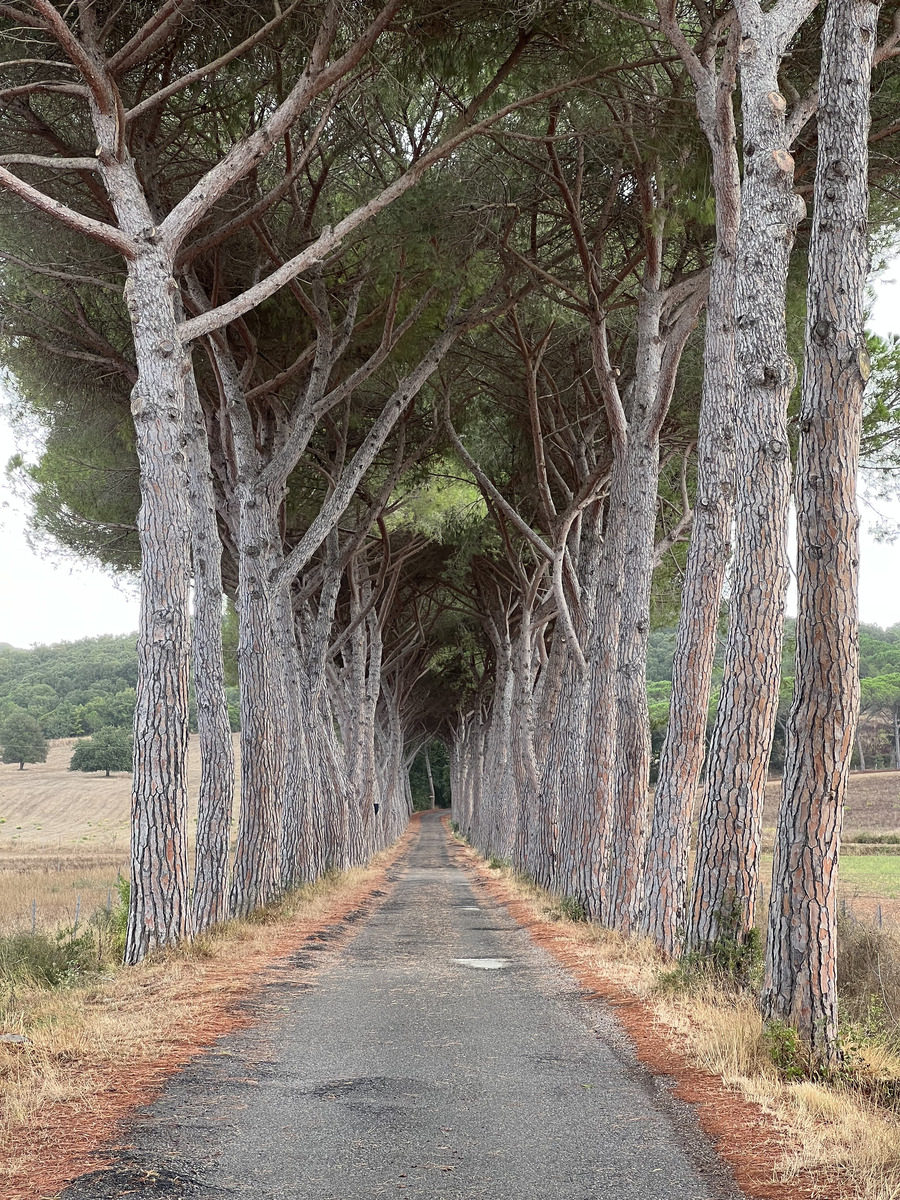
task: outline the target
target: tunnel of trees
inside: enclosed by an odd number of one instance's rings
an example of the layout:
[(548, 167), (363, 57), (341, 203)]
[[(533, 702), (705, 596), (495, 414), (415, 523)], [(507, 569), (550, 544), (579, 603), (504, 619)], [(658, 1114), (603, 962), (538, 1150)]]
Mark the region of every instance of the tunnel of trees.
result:
[[(1, 5), (4, 71), (0, 102), (0, 349), (19, 413), (45, 431), (39, 460), (12, 464), (31, 505), (33, 535), (141, 580), (137, 663), (100, 696), (61, 674), (54, 698), (19, 683), (3, 699), (62, 726), (87, 705), (80, 733), (123, 724), (106, 710), (127, 703), (135, 739), (128, 963), (256, 907), (329, 868), (361, 863), (403, 833), (417, 796), (452, 799), (453, 818), (473, 844), (580, 904), (591, 921), (654, 939), (665, 954), (713, 954), (719, 941), (750, 936), (759, 881), (761, 802), (774, 738), (784, 765), (762, 999), (765, 1014), (794, 1024), (822, 1062), (836, 1053), (835, 889), (844, 787), (858, 739), (857, 470), (860, 459), (889, 487), (898, 463), (897, 344), (864, 335), (865, 279), (896, 231), (898, 23), (871, 0), (671, 0), (353, 5), (285, 0), (268, 10), (236, 3), (15, 0)], [(193, 710), (203, 760), (195, 857), (188, 861), (185, 763)], [(790, 498), (798, 513), (798, 616), (783, 667)], [(655, 629), (670, 628), (671, 668), (648, 684), (648, 649)], [(862, 693), (867, 712), (899, 713), (895, 680)], [(241, 765), (237, 790), (230, 730), (240, 723)], [(696, 860), (689, 874), (689, 843), (700, 781)]]

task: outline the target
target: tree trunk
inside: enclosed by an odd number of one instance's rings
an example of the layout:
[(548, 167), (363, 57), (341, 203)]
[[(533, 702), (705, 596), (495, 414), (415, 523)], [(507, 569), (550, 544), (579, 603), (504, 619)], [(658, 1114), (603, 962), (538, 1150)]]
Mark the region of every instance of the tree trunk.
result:
[(823, 28), (817, 154), (797, 486), (798, 534), (798, 605), (795, 689), (788, 725), (782, 802), (777, 825), (763, 996), (763, 1013), (796, 1026), (818, 1063), (832, 1063), (837, 1054), (836, 893), (843, 805), (859, 705), (857, 472), (863, 391), (869, 371), (864, 332), (864, 292), (867, 274), (869, 92), (879, 6), (868, 0), (830, 0)]
[(860, 724), (857, 724), (856, 738), (860, 762), (860, 770), (864, 771), (867, 769), (862, 738), (862, 729)]
[(637, 374), (630, 417), (623, 499), (626, 512), (615, 688), (616, 699), (614, 784), (606, 922), (621, 932), (630, 933), (638, 920), (643, 896), (643, 866), (649, 794), (650, 734), (646, 681), (647, 644), (650, 627), (650, 597), (659, 472), (659, 403), (664, 339), (661, 330), (662, 300), (658, 278), (645, 281), (638, 315)]
[[(762, 803), (779, 695), (784, 609), (789, 572), (786, 549), (786, 526), (791, 481), (786, 412), (797, 374), (786, 345), (785, 296), (790, 253), (803, 205), (793, 190), (793, 161), (786, 144), (785, 102), (778, 90), (778, 73), (784, 50), (808, 7), (783, 0), (775, 9), (763, 14), (754, 3), (741, 3), (742, 37), (739, 61), (742, 99), (744, 167), (737, 255), (736, 315), (738, 376), (736, 456), (735, 548), (728, 634), (721, 696), (710, 750), (707, 785), (701, 813), (692, 903), (691, 942), (697, 948), (709, 947), (723, 935), (743, 938), (752, 927), (758, 878)], [(796, 9), (797, 21), (791, 28), (786, 16)]]
[(230, 906), (234, 915), (243, 916), (274, 899), (280, 890), (280, 838), (286, 774), (286, 737), (284, 673), (279, 634), (280, 608), (278, 589), (270, 580), (282, 561), (276, 500), (250, 484), (238, 483), (239, 529), (238, 659), (241, 723), (241, 800)]
[(173, 304), (175, 289), (171, 264), (152, 242), (145, 242), (137, 258), (130, 262), (126, 294), (133, 327), (139, 377), (131, 396), (140, 471), (141, 504), (138, 520), (142, 559), (137, 688), (134, 722), (134, 758), (131, 841), (131, 885), (125, 963), (137, 963), (151, 950), (176, 944), (190, 934), (187, 852), (187, 757), (189, 730), (188, 689), (190, 660), (189, 591), (191, 527), (184, 448), (184, 363)]
[(424, 750), (426, 772), (428, 782), (430, 801), (430, 806), (433, 811), (436, 807), (436, 799), (434, 783), (429, 753), (429, 747), (427, 744)]
[(185, 379), (188, 479), (192, 518), (192, 547), (194, 590), (194, 674), (201, 766), (193, 897), (193, 923), (196, 934), (226, 919), (228, 912), (228, 873), (234, 781), (233, 745), (226, 697), (222, 637), (222, 611), (221, 544), (217, 524), (206, 426), (193, 374), (190, 370)]
[(303, 677), (296, 637), (292, 596), (286, 589), (278, 597), (278, 634), (285, 697), (286, 743), (285, 787), (281, 828), (281, 883), (286, 888), (294, 888), (314, 877), (311, 867), (310, 838), (310, 806), (314, 792), (308, 745), (309, 731), (302, 697)]
[(571, 758), (565, 767), (575, 793), (570, 803), (559, 798), (559, 841), (553, 890), (577, 898), (590, 920), (608, 920), (607, 891), (611, 808), (614, 792), (617, 707), (617, 670), (627, 522), (627, 443), (616, 445), (596, 578), (596, 600), (590, 605), (592, 616), (587, 654), (588, 668), (575, 683), (570, 722), (573, 731), (569, 746)]
[(643, 931), (667, 954), (674, 955), (684, 937), (691, 821), (704, 757), (709, 701), (723, 586), (730, 550), (734, 474), (735, 334), (734, 320), (736, 243), (740, 216), (740, 183), (732, 96), (734, 72), (726, 63), (717, 78), (697, 87), (697, 111), (711, 150), (713, 187), (716, 203), (716, 245), (712, 263), (706, 318), (703, 378), (697, 449), (697, 481), (692, 534), (686, 566), (672, 672), (672, 692), (668, 727), (661, 753), (646, 863)]

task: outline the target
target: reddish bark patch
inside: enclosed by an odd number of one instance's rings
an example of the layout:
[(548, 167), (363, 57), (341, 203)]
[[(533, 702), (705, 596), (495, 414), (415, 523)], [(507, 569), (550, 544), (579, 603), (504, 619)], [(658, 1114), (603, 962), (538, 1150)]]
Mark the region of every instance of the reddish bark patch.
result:
[[(241, 949), (241, 955), (213, 963), (197, 978), (197, 989), (204, 1001), (200, 1020), (194, 1007), (190, 1022), (176, 1031), (177, 1048), (153, 1061), (114, 1064), (104, 1068), (74, 1064), (73, 1071), (81, 1071), (88, 1095), (85, 1100), (47, 1104), (29, 1119), (28, 1124), (15, 1129), (3, 1147), (0, 1169), (4, 1200), (48, 1200), (80, 1175), (103, 1168), (112, 1161), (115, 1139), (133, 1111), (152, 1103), (170, 1077), (224, 1034), (252, 1025), (254, 1017), (239, 1006), (260, 992), (267, 978), (267, 969), (298, 947), (306, 937), (341, 923), (350, 914), (371, 908), (375, 902), (374, 891), (386, 888), (388, 871), (418, 830), (416, 818), (385, 861), (365, 881), (335, 896), (333, 903), (318, 918), (292, 921), (264, 950)], [(360, 927), (349, 923), (328, 944), (336, 949)], [(223, 999), (221, 987), (228, 984), (227, 998)]]
[(534, 942), (546, 949), (581, 984), (588, 998), (600, 998), (608, 1004), (634, 1044), (640, 1061), (654, 1073), (667, 1076), (675, 1081), (674, 1096), (695, 1106), (701, 1127), (712, 1140), (719, 1156), (727, 1163), (740, 1190), (752, 1200), (844, 1200), (853, 1193), (835, 1179), (803, 1173), (784, 1183), (773, 1178), (773, 1166), (790, 1148), (790, 1135), (759, 1107), (726, 1085), (719, 1077), (692, 1064), (656, 1018), (649, 1003), (629, 993), (608, 976), (597, 971), (584, 961), (582, 944), (568, 937), (564, 928), (536, 916), (530, 905), (517, 896), (502, 877), (497, 876), (468, 853), (463, 860), (484, 890), (527, 930)]

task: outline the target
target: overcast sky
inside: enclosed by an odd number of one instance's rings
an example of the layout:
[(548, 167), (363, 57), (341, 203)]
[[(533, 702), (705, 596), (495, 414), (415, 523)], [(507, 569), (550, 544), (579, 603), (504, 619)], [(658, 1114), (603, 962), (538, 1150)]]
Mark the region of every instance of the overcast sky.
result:
[[(138, 619), (138, 602), (135, 586), (129, 581), (114, 580), (96, 567), (57, 560), (45, 550), (35, 554), (26, 541), (24, 504), (13, 494), (4, 473), (0, 479), (0, 559), (3, 569), (3, 586), (0, 590), (0, 641), (21, 647), (110, 633), (119, 634), (136, 631)], [(871, 529), (885, 518), (900, 524), (900, 502), (862, 504), (860, 607), (862, 621), (887, 626), (900, 623), (900, 541), (892, 544), (877, 541)], [(872, 326), (881, 334), (900, 331), (900, 261), (879, 282)], [(17, 448), (12, 431), (0, 416), (0, 463), (4, 466)], [(793, 596), (789, 611), (795, 611)]]

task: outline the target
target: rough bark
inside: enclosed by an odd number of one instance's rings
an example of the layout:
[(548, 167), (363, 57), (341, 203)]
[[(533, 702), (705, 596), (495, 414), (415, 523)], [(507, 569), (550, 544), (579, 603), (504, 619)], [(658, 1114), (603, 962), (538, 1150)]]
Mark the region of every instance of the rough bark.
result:
[(193, 598), (194, 602), (193, 662), (201, 768), (192, 909), (194, 929), (197, 933), (226, 919), (228, 912), (228, 871), (234, 783), (234, 755), (226, 695), (222, 639), (222, 608), (221, 543), (218, 530), (206, 425), (192, 371), (185, 380), (188, 480), (192, 519)]
[(796, 228), (805, 210), (801, 199), (793, 192), (793, 166), (785, 120), (786, 103), (778, 88), (778, 72), (790, 39), (814, 6), (815, 0), (783, 0), (766, 14), (754, 0), (738, 0), (742, 32), (739, 61), (742, 103), (744, 166), (737, 254), (736, 326), (738, 373), (737, 383), (735, 536), (729, 626), (721, 696), (710, 749), (707, 785), (701, 812), (691, 912), (691, 942), (697, 949), (711, 946), (723, 935), (744, 937), (752, 927), (758, 879), (762, 802), (778, 700), (785, 597), (789, 573), (786, 549), (786, 527), (790, 488), (790, 458), (786, 417), (797, 374), (786, 345), (785, 302), (787, 274)]
[(436, 798), (434, 782), (430, 759), (430, 746), (426, 745), (424, 752), (426, 772), (429, 790), (430, 806), (432, 810), (436, 808)]
[(191, 528), (185, 457), (184, 402), (185, 359), (178, 340), (171, 261), (153, 242), (150, 215), (130, 160), (111, 169), (108, 185), (123, 227), (134, 236), (139, 248), (130, 262), (126, 297), (133, 327), (138, 379), (131, 396), (140, 471), (141, 504), (138, 521), (142, 560), (137, 692), (134, 723), (134, 761), (131, 846), (131, 890), (125, 961), (134, 964), (154, 949), (175, 944), (190, 934), (187, 855), (187, 799), (188, 689), (190, 662), (189, 596)]
[(238, 484), (239, 519), (238, 664), (240, 691), (241, 733), (241, 798), (230, 904), (234, 915), (246, 915), (275, 898), (281, 889), (280, 858), (281, 825), (287, 765), (286, 697), (282, 649), (278, 632), (281, 622), (279, 589), (271, 582), (282, 558), (277, 515), (280, 498), (267, 495), (247, 481)]
[(278, 597), (278, 636), (282, 667), (285, 704), (285, 730), (286, 742), (285, 785), (280, 838), (281, 881), (283, 888), (293, 888), (315, 877), (311, 862), (310, 844), (310, 810), (314, 795), (312, 768), (309, 759), (309, 717), (303, 702), (303, 676), (297, 642), (292, 596), (285, 590)]
[(777, 826), (763, 996), (764, 1013), (795, 1026), (818, 1062), (832, 1062), (837, 1054), (836, 892), (843, 805), (859, 705), (858, 652), (858, 525), (856, 483), (863, 391), (869, 371), (864, 332), (864, 291), (867, 274), (869, 92), (879, 6), (869, 0), (829, 0), (823, 31), (817, 155), (797, 484), (798, 540), (798, 605), (795, 689), (787, 730), (783, 793)]
[(732, 93), (735, 84), (734, 63), (737, 29), (732, 34), (719, 72), (698, 60), (679, 32), (673, 29), (673, 42), (686, 61), (694, 84), (698, 115), (711, 149), (711, 175), (716, 204), (716, 242), (712, 264), (705, 325), (704, 368), (697, 445), (697, 480), (692, 535), (688, 553), (672, 671), (672, 694), (668, 727), (661, 753), (646, 861), (643, 929), (667, 955), (676, 953), (685, 935), (690, 833), (695, 797), (704, 758), (709, 699), (723, 586), (730, 551), (734, 471), (735, 338), (734, 315), (736, 243), (740, 217), (740, 183)]

